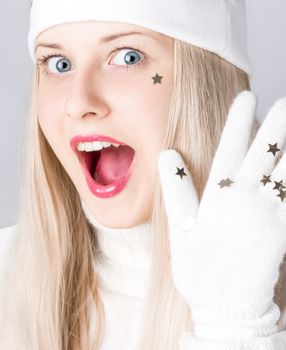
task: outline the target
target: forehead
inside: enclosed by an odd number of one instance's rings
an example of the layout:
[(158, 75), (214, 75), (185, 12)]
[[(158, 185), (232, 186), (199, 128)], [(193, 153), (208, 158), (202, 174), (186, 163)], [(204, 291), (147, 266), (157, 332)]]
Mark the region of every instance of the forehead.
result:
[(150, 37), (154, 39), (163, 40), (169, 38), (163, 34), (144, 27), (132, 24), (119, 22), (113, 22), (99, 21), (91, 20), (93, 21), (74, 22), (61, 24), (48, 28), (39, 34), (37, 38), (37, 44), (39, 41), (54, 40), (63, 38), (66, 39), (71, 39), (75, 40), (85, 38), (90, 38), (94, 41), (97, 41), (103, 43), (105, 38), (107, 39), (112, 37), (119, 36), (119, 34), (140, 33), (140, 35)]

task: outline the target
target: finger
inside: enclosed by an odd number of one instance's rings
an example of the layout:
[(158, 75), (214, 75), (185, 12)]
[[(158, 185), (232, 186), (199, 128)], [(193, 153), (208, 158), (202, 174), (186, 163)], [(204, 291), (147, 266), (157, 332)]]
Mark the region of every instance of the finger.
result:
[(260, 127), (253, 142), (247, 154), (238, 176), (251, 184), (257, 183), (262, 179), (263, 175), (267, 175), (271, 173), (280, 155), (286, 136), (286, 98), (281, 98), (270, 109), (264, 121)]
[(283, 184), (284, 184), (286, 188), (286, 152), (284, 151), (283, 155), (272, 172), (271, 175), (272, 180), (276, 180), (278, 181), (283, 180)]
[[(286, 191), (286, 152), (283, 152), (283, 154), (279, 160), (276, 166), (272, 172), (271, 174), (263, 176), (263, 177), (264, 178), (259, 181), (263, 184), (262, 190), (268, 193), (272, 196), (275, 196), (276, 200), (280, 203), (282, 202), (286, 204), (286, 197), (284, 192)], [(283, 211), (285, 212), (285, 208)]]
[[(237, 173), (242, 164), (248, 149), (249, 141), (252, 129), (252, 125), (254, 120), (257, 101), (257, 98), (253, 92), (245, 90), (236, 96), (229, 110), (228, 116), (213, 161), (207, 185), (209, 188), (217, 187), (218, 182), (227, 178), (233, 179), (235, 174)], [(205, 192), (208, 191), (206, 187)]]
[(171, 226), (177, 227), (181, 226), (187, 222), (190, 223), (190, 217), (195, 218), (198, 210), (198, 199), (196, 190), (193, 184), (192, 178), (180, 154), (175, 149), (166, 149), (160, 152), (158, 162), (159, 175), (161, 184), (162, 192), (166, 213), (168, 217), (168, 221)]

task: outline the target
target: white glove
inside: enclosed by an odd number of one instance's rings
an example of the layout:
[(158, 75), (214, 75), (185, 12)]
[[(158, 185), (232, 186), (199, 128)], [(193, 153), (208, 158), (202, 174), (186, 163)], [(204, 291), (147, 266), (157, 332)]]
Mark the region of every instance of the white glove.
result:
[[(158, 166), (166, 212), (168, 219), (172, 272), (174, 283), (191, 308), (194, 325), (194, 340), (250, 340), (256, 337), (266, 337), (277, 332), (276, 324), (280, 316), (279, 307), (273, 302), (274, 288), (279, 276), (279, 268), (286, 250), (286, 191), (282, 189), (286, 182), (286, 154), (282, 157), (282, 149), (286, 136), (286, 98), (278, 100), (270, 110), (249, 149), (251, 130), (255, 114), (257, 99), (251, 91), (243, 91), (234, 99), (212, 165), (209, 177), (200, 204), (189, 172), (179, 153), (174, 150), (164, 150), (159, 153)], [(286, 332), (282, 332), (285, 342), (281, 349), (286, 349)], [(271, 182), (260, 181), (269, 174)], [(280, 182), (284, 178), (284, 184), (276, 184), (276, 190), (274, 181)], [(227, 182), (228, 177), (233, 183)]]

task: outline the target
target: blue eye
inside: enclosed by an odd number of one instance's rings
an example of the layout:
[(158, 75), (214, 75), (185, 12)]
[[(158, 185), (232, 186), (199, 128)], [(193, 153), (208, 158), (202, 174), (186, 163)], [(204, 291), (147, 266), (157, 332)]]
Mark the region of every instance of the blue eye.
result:
[[(123, 58), (124, 59), (124, 63), (128, 64), (126, 65), (131, 65), (135, 64), (140, 61), (141, 55), (136, 51), (128, 49), (124, 50), (120, 50), (118, 55), (115, 56), (118, 57), (121, 59)], [(121, 61), (119, 59), (119, 66)]]
[[(66, 72), (68, 68), (68, 66), (70, 66), (69, 60), (68, 60), (65, 58), (58, 60), (56, 59), (59, 57), (51, 57), (51, 58), (48, 63), (48, 66), (51, 61), (52, 63), (52, 59), (55, 58), (56, 60), (55, 59), (56, 65), (55, 63), (56, 69), (58, 71), (54, 72), (51, 70), (53, 69), (50, 69), (52, 73), (62, 72)], [(51, 68), (52, 68), (52, 64), (48, 67)]]
[[(43, 73), (49, 77), (53, 74), (69, 72), (69, 68), (71, 68), (70, 62), (65, 56), (58, 55), (51, 53), (46, 56), (42, 56), (42, 58), (38, 59), (38, 65), (43, 67)], [(117, 47), (111, 52), (119, 51), (119, 55), (116, 55), (116, 57), (124, 58), (123, 62), (126, 64), (117, 64), (123, 69), (128, 69), (132, 68), (133, 69), (138, 67), (140, 63), (136, 64), (140, 59), (142, 54), (142, 58), (144, 56), (143, 52), (139, 49), (134, 47)], [(54, 72), (53, 70), (53, 65), (49, 63), (52, 62), (52, 59), (55, 59), (55, 65), (56, 67)]]

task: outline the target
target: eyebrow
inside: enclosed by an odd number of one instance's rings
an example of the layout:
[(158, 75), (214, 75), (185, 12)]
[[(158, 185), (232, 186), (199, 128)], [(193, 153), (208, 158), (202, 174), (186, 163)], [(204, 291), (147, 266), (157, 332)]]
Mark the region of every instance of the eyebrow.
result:
[[(114, 34), (106, 36), (100, 38), (99, 41), (100, 44), (104, 44), (119, 38), (122, 37), (130, 35), (145, 35), (155, 40), (156, 40), (154, 36), (153, 35), (146, 32), (144, 33), (140, 32), (136, 32), (132, 31), (134, 32), (126, 32)], [(39, 47), (43, 47), (59, 49), (63, 49), (63, 47), (61, 45), (52, 43), (40, 43), (42, 42), (38, 43), (35, 49), (35, 52), (38, 48)]]

